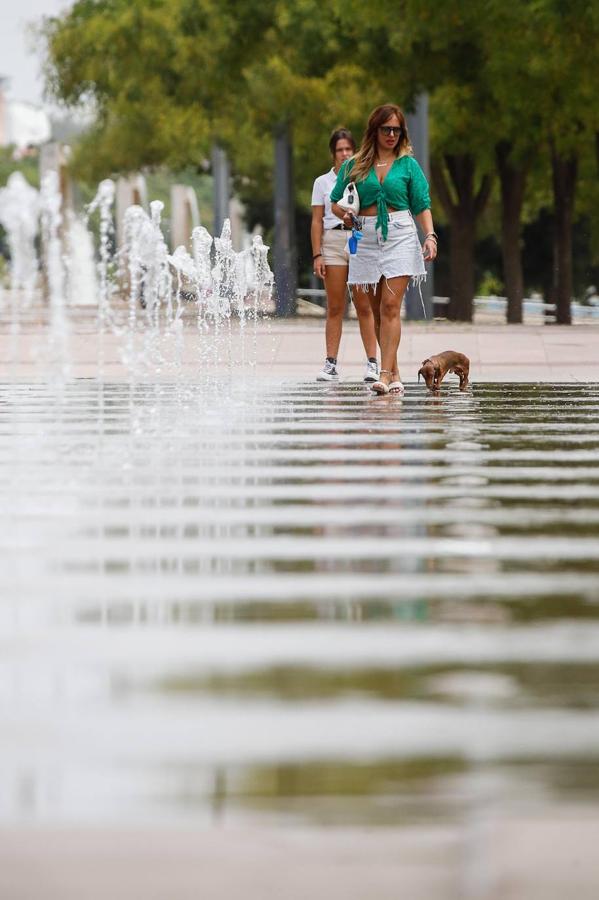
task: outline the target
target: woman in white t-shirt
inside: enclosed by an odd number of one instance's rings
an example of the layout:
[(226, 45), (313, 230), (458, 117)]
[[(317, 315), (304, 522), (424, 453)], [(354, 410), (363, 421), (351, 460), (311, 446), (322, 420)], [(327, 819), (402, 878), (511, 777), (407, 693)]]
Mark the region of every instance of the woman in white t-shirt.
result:
[[(347, 281), (349, 258), (347, 243), (350, 231), (331, 211), (330, 194), (337, 180), (337, 175), (342, 164), (355, 153), (355, 142), (350, 131), (341, 127), (332, 133), (329, 146), (333, 161), (333, 167), (315, 180), (312, 195), (312, 215), (311, 234), (314, 274), (324, 280), (327, 299), (326, 336), (326, 359), (322, 370), (316, 378), (321, 381), (332, 381), (338, 378), (337, 358), (347, 297)], [(354, 299), (362, 339), (367, 357), (364, 382), (376, 382), (379, 376), (377, 360), (377, 346), (372, 309), (369, 301), (360, 294), (358, 300)]]

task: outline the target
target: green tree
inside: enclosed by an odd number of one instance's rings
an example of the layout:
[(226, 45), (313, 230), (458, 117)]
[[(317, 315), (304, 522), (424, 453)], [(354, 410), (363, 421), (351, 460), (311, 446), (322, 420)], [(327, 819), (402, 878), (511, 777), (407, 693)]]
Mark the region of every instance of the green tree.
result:
[[(576, 186), (582, 170), (588, 182), (588, 158), (596, 151), (599, 165), (599, 121), (591, 66), (582, 63), (589, 50), (598, 46), (598, 0), (574, 0), (566, 7), (557, 0), (527, 0), (511, 6), (497, 0), (448, 0), (442, 5), (413, 0), (399, 0), (391, 12), (385, 0), (332, 0), (324, 5), (317, 0), (172, 0), (79, 0), (66, 15), (46, 21), (49, 84), (55, 95), (67, 103), (87, 102), (96, 112), (95, 124), (75, 155), (76, 167), (90, 178), (150, 166), (198, 166), (216, 139), (229, 149), (241, 195), (262, 207), (272, 189), (272, 132), (283, 127), (292, 132), (300, 204), (308, 206), (311, 181), (327, 164), (326, 137), (333, 125), (344, 124), (359, 134), (371, 107), (392, 99), (409, 108), (417, 93), (426, 89), (431, 97), (433, 186), (450, 223), (451, 316), (471, 319), (474, 288), (474, 241), (492, 186), (492, 173), (496, 169), (502, 207), (501, 236), (509, 321), (521, 319), (523, 284), (520, 253), (522, 212), (531, 202), (530, 179), (551, 170), (556, 228), (556, 292), (560, 321), (568, 321), (571, 292), (571, 238)], [(587, 215), (595, 215), (587, 200)]]
[(96, 122), (76, 151), (75, 167), (90, 177), (101, 177), (112, 171), (131, 171), (143, 166), (166, 165), (177, 168), (203, 161), (215, 136), (237, 141), (237, 125), (248, 116), (244, 68), (252, 59), (268, 29), (273, 3), (240, 3), (235, 0), (98, 0), (79, 0), (65, 15), (46, 19), (43, 29), (47, 47), (46, 81), (53, 96), (67, 105), (87, 104), (93, 108)]
[[(308, 185), (315, 176), (315, 136), (324, 149), (332, 123), (353, 124), (364, 120), (367, 97), (373, 95), (365, 72), (356, 64), (346, 64), (339, 37), (341, 9), (324, 8), (315, 0), (248, 2), (242, 4), (233, 0), (216, 5), (212, 0), (134, 1), (110, 0), (95, 3), (79, 0), (67, 15), (46, 21), (45, 32), (48, 48), (48, 79), (52, 92), (66, 103), (93, 102), (97, 114), (95, 124), (76, 152), (75, 170), (89, 178), (104, 177), (112, 172), (166, 164), (174, 169), (197, 164), (206, 156), (213, 140), (224, 146), (232, 156), (240, 195), (259, 207), (267, 191), (281, 191), (272, 180), (273, 134), (284, 129), (294, 133), (299, 179)], [(348, 123), (348, 112), (353, 112), (354, 123)]]
[(474, 138), (485, 135), (474, 128), (474, 120), (479, 107), (473, 98), (474, 92), (470, 86), (450, 86), (436, 90), (431, 99), (431, 114), (435, 119), (435, 127), (432, 132), (436, 149), (431, 160), (431, 174), (433, 185), (450, 224), (450, 270), (451, 286), (448, 318), (471, 322), (473, 315), (473, 301), (475, 290), (474, 251), (477, 225), (486, 207), (492, 187), (491, 163), (483, 141)]
[[(572, 269), (572, 225), (575, 212), (575, 196), (581, 157), (590, 153), (599, 125), (594, 72), (584, 59), (593, 57), (599, 47), (599, 3), (595, 0), (575, 0), (567, 5), (554, 0), (533, 0), (509, 5), (496, 0), (489, 1), (491, 27), (485, 31), (489, 76), (503, 136), (497, 160), (507, 207), (514, 207), (507, 224), (516, 222), (517, 212), (522, 206), (526, 176), (533, 166), (543, 170), (549, 166), (553, 199), (554, 239), (553, 283), (551, 297), (557, 304), (557, 321), (563, 323), (571, 322), (570, 304), (573, 292)], [(510, 236), (512, 264), (519, 231), (513, 228)], [(513, 266), (504, 256), (504, 265), (509, 273)]]
[(539, 105), (542, 111), (551, 162), (555, 220), (554, 285), (558, 322), (567, 324), (571, 322), (571, 300), (573, 293), (572, 232), (575, 208), (575, 195), (581, 159), (585, 149), (591, 149), (599, 124), (599, 113), (596, 100), (596, 82), (591, 67), (587, 66), (585, 60), (592, 59), (599, 47), (599, 3), (576, 0), (565, 6), (553, 0), (545, 0), (538, 4), (538, 17), (545, 39), (544, 53), (539, 55), (539, 67), (542, 73), (542, 88), (537, 91)]
[(501, 206), (501, 239), (509, 321), (521, 321), (523, 289), (521, 254), (521, 221), (528, 176), (533, 169), (544, 171), (548, 161), (551, 166), (555, 225), (555, 293), (559, 321), (569, 322), (572, 290), (571, 234), (579, 156), (591, 140), (599, 148), (599, 126), (592, 59), (599, 46), (598, 0), (578, 0), (566, 5), (556, 0), (524, 0), (516, 5), (497, 0), (466, 4), (461, 0), (449, 0), (440, 6), (403, 0), (390, 28), (389, 52), (380, 53), (379, 71), (393, 84), (395, 71), (415, 70), (421, 86), (431, 93), (432, 151), (433, 186), (450, 222), (451, 292), (450, 315), (471, 318), (474, 233), (490, 193), (490, 175), (494, 167), (499, 175)]

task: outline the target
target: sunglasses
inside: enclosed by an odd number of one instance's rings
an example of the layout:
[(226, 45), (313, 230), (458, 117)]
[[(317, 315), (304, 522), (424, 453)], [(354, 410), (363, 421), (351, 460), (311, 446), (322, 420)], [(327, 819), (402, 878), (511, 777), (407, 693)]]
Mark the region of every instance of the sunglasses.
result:
[(401, 126), (388, 126), (384, 125), (379, 127), (379, 131), (385, 136), (397, 135), (398, 137), (401, 133)]

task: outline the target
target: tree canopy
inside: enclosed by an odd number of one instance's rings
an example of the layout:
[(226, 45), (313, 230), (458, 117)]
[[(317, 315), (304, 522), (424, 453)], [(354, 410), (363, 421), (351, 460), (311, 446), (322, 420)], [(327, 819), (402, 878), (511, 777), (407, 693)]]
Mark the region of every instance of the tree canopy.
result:
[(599, 0), (529, 0), (507, 5), (504, 0), (449, 0), (441, 5), (425, 0), (399, 0), (390, 7), (386, 0), (328, 0), (148, 0), (78, 0), (67, 14), (45, 20), (48, 88), (55, 97), (69, 105), (86, 104), (95, 110), (95, 122), (77, 149), (74, 166), (89, 179), (151, 166), (200, 167), (215, 139), (228, 148), (241, 189), (254, 197), (267, 197), (272, 189), (272, 131), (281, 121), (291, 124), (300, 205), (308, 206), (311, 181), (328, 164), (327, 137), (333, 127), (343, 123), (360, 138), (369, 110), (383, 101), (395, 101), (409, 109), (419, 91), (429, 92), (432, 154), (437, 166), (437, 193), (436, 216), (451, 220), (451, 203), (458, 208), (474, 201), (463, 197), (455, 176), (467, 157), (471, 171), (473, 198), (495, 178), (499, 147), (506, 163), (524, 179), (517, 216), (533, 217), (544, 204), (559, 204), (554, 183), (559, 166), (576, 159), (573, 187), (580, 213), (586, 213), (597, 231), (596, 176), (599, 163), (599, 105), (596, 100), (592, 61), (599, 46)]

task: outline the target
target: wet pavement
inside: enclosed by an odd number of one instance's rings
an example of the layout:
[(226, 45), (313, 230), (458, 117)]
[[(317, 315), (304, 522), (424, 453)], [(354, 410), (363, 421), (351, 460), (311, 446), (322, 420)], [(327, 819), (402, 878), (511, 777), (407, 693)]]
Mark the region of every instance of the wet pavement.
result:
[[(267, 379), (312, 382), (324, 363), (324, 323), (318, 319), (267, 319), (247, 323), (243, 329), (234, 319), (218, 332), (198, 328), (189, 310), (184, 319), (183, 332), (163, 331), (157, 351), (156, 334), (141, 329), (133, 339), (128, 329), (102, 332), (98, 327), (96, 306), (69, 308), (69, 331), (59, 340), (48, 321), (48, 310), (35, 305), (14, 324), (0, 318), (0, 380), (47, 381), (50, 370), (63, 366), (67, 377), (127, 382), (131, 379), (131, 349), (134, 345), (136, 375), (167, 382), (182, 378), (193, 384), (209, 369), (235, 380), (241, 371)], [(423, 359), (449, 348), (465, 353), (471, 360), (470, 377), (474, 383), (512, 383), (599, 384), (599, 325), (590, 323), (573, 326), (541, 325), (509, 325), (485, 322), (473, 324), (435, 320), (427, 323), (407, 321), (403, 323), (399, 359), (403, 383), (415, 383)], [(338, 363), (342, 382), (355, 382), (363, 377), (365, 357), (356, 321), (345, 320)], [(456, 376), (450, 375), (446, 383), (455, 382)]]
[[(2, 507), (0, 602), (0, 826), (10, 827), (152, 823), (299, 828), (467, 828), (505, 816), (531, 816), (558, 822), (572, 807), (593, 809), (599, 798), (599, 391), (598, 385), (476, 383), (463, 394), (450, 382), (437, 398), (411, 383), (404, 398), (374, 397), (359, 382), (331, 385), (245, 377), (237, 382), (208, 375), (195, 385), (105, 383), (83, 379), (56, 386), (23, 382), (3, 383), (0, 393), (0, 500)], [(492, 850), (477, 838), (470, 848), (467, 881), (478, 885)], [(492, 897), (483, 885), (459, 896)]]

